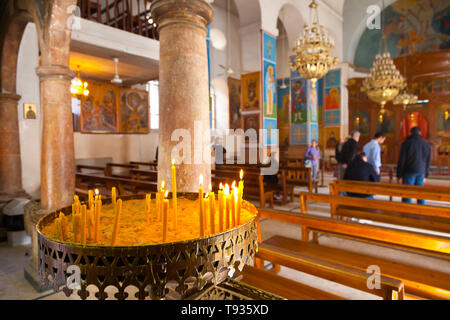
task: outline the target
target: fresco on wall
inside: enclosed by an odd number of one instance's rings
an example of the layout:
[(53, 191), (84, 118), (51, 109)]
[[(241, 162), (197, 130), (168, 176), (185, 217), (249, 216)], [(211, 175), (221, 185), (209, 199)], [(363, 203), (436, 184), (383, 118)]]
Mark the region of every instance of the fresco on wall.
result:
[[(450, 5), (449, 1), (435, 0), (398, 0), (383, 11), (384, 19), (383, 29), (387, 37), (387, 46), (390, 53), (393, 58), (411, 53), (433, 51), (450, 48)], [(370, 30), (366, 29), (360, 39), (355, 54), (354, 63), (356, 67), (370, 68), (374, 60), (376, 54), (379, 50), (381, 30), (377, 29)]]
[(313, 89), (310, 84), (309, 91), (309, 102), (308, 104), (310, 119), (311, 122), (316, 123), (318, 122), (318, 102), (317, 87)]
[(150, 130), (149, 125), (149, 113), (148, 96), (147, 92), (141, 90), (127, 89), (120, 89), (120, 108), (119, 112), (120, 116), (120, 120), (119, 131), (122, 133), (149, 133)]
[(89, 82), (90, 95), (87, 97), (82, 99), (81, 104), (81, 132), (92, 133), (113, 132), (117, 132), (118, 130), (117, 118), (118, 104), (120, 92), (119, 88), (113, 85), (94, 82)]
[(362, 137), (368, 137), (370, 134), (370, 123), (369, 112), (364, 110), (361, 110), (353, 116), (353, 130), (356, 130), (360, 132)]
[(278, 124), (279, 128), (286, 127), (290, 126), (289, 125), (289, 116), (290, 88), (288, 84), (286, 88), (281, 88), (284, 82), (286, 85), (289, 81), (285, 79), (281, 79), (283, 80), (278, 80), (277, 85), (277, 106), (278, 112), (277, 116), (278, 120)]
[(395, 133), (395, 116), (393, 112), (393, 111), (386, 109), (384, 114), (379, 114), (377, 119), (376, 130), (378, 132), (382, 132), (389, 136), (393, 136)]
[(259, 126), (260, 128), (259, 121), (259, 114), (245, 114), (247, 115), (242, 115), (243, 118), (244, 130), (245, 131), (249, 130), (247, 129), (252, 129), (256, 130), (257, 134), (259, 133)]
[(253, 73), (247, 74), (241, 76), (242, 102), (242, 111), (253, 111), (260, 110), (260, 72)]
[(306, 79), (296, 79), (291, 81), (291, 107), (292, 105), (291, 114), (292, 118), (290, 122), (299, 124), (307, 122), (306, 89)]
[(290, 141), (291, 145), (303, 145), (307, 144), (307, 125), (305, 124), (291, 124), (290, 133)]
[(264, 121), (264, 146), (277, 146), (278, 144), (277, 124), (277, 120), (275, 119), (271, 119), (265, 118)]
[(229, 102), (230, 127), (230, 129), (237, 129), (242, 127), (241, 120), (241, 79), (228, 78)]
[(449, 136), (450, 134), (450, 104), (444, 104), (438, 109), (437, 116), (437, 120), (436, 124), (437, 134), (440, 136)]
[(289, 139), (290, 129), (288, 128), (280, 128), (279, 131), (279, 143), (280, 147), (285, 147), (289, 146)]
[(324, 128), (325, 132), (324, 137), (325, 137), (324, 142), (325, 140), (325, 148), (330, 149), (335, 149), (336, 146), (339, 141), (340, 137), (340, 127), (328, 127)]
[(276, 79), (276, 73), (275, 64), (270, 62), (264, 61), (264, 93), (263, 97), (264, 109), (264, 117), (277, 118), (277, 102)]

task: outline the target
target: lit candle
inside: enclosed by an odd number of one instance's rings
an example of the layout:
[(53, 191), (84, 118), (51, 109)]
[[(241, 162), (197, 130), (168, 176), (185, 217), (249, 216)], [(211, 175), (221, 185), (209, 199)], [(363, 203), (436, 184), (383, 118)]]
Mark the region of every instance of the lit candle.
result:
[(203, 176), (204, 175), (200, 174), (199, 181), (199, 199), (202, 200), (203, 198), (203, 189), (204, 191), (203, 185), (204, 181)]
[(88, 202), (90, 210), (92, 207), (93, 209), (94, 203), (94, 194), (93, 190), (89, 190), (88, 193)]
[(219, 189), (220, 188), (218, 192), (219, 210), (219, 232), (223, 232), (223, 227), (224, 209), (224, 195), (223, 186), (221, 182)]
[(74, 223), (74, 234), (75, 242), (77, 243), (81, 242), (81, 233), (80, 235), (81, 219), (80, 214), (75, 214)]
[(236, 205), (237, 193), (237, 189), (235, 186), (232, 190), (230, 198), (231, 210), (231, 223), (232, 227), (235, 227), (236, 225)]
[(165, 189), (164, 191), (165, 184), (165, 180), (161, 181), (160, 194), (160, 209), (158, 215), (158, 219), (160, 222), (163, 217), (163, 213), (162, 215), (163, 209), (163, 203), (165, 196)]
[(146, 217), (147, 221), (150, 221), (151, 204), (151, 194), (146, 194), (145, 205), (145, 209)]
[(116, 244), (117, 240), (118, 233), (119, 229), (119, 225), (120, 217), (122, 209), (122, 199), (117, 200), (117, 204), (114, 209), (115, 213), (115, 218), (113, 231), (111, 245), (113, 246)]
[(208, 226), (207, 219), (208, 221), (207, 217), (210, 215), (208, 214), (209, 210), (209, 195), (210, 194), (206, 193), (204, 198), (203, 207), (204, 205), (203, 216), (203, 223), (205, 231), (205, 235), (207, 232)]
[(235, 215), (236, 217), (236, 221), (237, 225), (240, 225), (241, 206), (241, 202), (239, 188), (236, 188), (235, 191), (235, 197), (234, 201), (235, 201), (234, 205), (236, 209)]
[(165, 242), (167, 238), (168, 228), (168, 217), (169, 201), (167, 200), (168, 192), (168, 190), (165, 194), (163, 201), (163, 242)]
[(60, 219), (59, 217), (55, 219), (55, 225), (58, 238), (60, 241), (64, 241), (63, 234), (63, 232)]
[(242, 202), (243, 196), (244, 184), (243, 175), (244, 177), (244, 172), (241, 168), (240, 175), (240, 180), (238, 186), (238, 195), (237, 214), (237, 224), (240, 225), (240, 218)]
[(116, 198), (117, 196), (116, 187), (112, 187), (112, 203), (114, 207), (116, 204)]
[(82, 205), (81, 210), (81, 242), (82, 244), (86, 244), (87, 231), (86, 228), (87, 213), (87, 209), (86, 205)]
[(175, 161), (176, 160), (172, 159), (172, 168), (171, 166), (172, 174), (172, 194), (173, 214), (173, 227), (175, 231), (177, 227), (177, 194), (176, 175)]
[(100, 196), (96, 196), (98, 197), (96, 203), (95, 222), (94, 241), (98, 243), (99, 237), (100, 219), (102, 203), (101, 201), (101, 197)]
[(88, 236), (90, 240), (93, 240), (94, 238), (95, 220), (95, 206), (93, 203), (92, 208), (91, 206), (89, 210), (88, 227)]
[(160, 219), (160, 214), (161, 200), (160, 193), (156, 193), (156, 199), (155, 214), (155, 218), (158, 222)]
[(214, 192), (210, 192), (209, 194), (210, 220), (210, 224), (211, 234), (215, 234), (215, 215), (216, 211), (215, 206), (215, 196)]

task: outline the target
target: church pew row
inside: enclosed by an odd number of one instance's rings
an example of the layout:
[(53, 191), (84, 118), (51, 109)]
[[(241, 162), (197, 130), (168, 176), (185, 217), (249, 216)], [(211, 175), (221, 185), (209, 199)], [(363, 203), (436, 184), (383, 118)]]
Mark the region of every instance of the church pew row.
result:
[(88, 195), (88, 190), (92, 190), (96, 188), (100, 189), (102, 194), (109, 196), (112, 188), (112, 187), (116, 187), (119, 195), (132, 194), (144, 192), (157, 192), (157, 183), (155, 182), (143, 181), (113, 177), (102, 176), (90, 174), (76, 173), (76, 193), (80, 195), (83, 199)]
[(134, 161), (130, 161), (129, 164), (134, 166), (138, 166), (138, 168), (142, 166), (146, 168), (145, 170), (156, 171), (157, 171), (158, 162), (144, 162)]
[[(349, 250), (339, 249), (320, 244), (316, 241), (310, 242), (311, 233), (318, 232), (352, 240), (380, 245), (386, 247), (429, 254), (450, 261), (450, 243), (449, 238), (404, 231), (381, 227), (341, 221), (333, 219), (313, 216), (306, 214), (296, 214), (288, 212), (268, 209), (260, 209), (258, 213), (259, 219), (269, 219), (301, 226), (301, 240), (294, 239), (281, 236), (274, 236), (262, 242), (260, 227), (258, 229), (259, 248), (257, 258), (281, 264), (288, 264), (278, 255), (286, 255), (290, 258), (298, 256), (314, 258), (353, 268), (366, 272), (368, 267), (374, 265), (379, 267), (382, 276), (403, 281), (406, 297), (432, 299), (450, 299), (450, 274), (374, 256), (368, 254), (358, 253)], [(299, 271), (309, 272), (307, 268), (299, 265), (294, 268)], [(270, 254), (264, 253), (266, 248)]]
[(450, 204), (450, 189), (442, 187), (422, 186), (413, 186), (400, 184), (378, 183), (356, 181), (342, 180), (336, 180), (330, 184), (330, 194), (336, 195), (342, 192), (349, 192), (379, 195), (384, 195), (392, 197), (396, 197), (418, 199), (438, 201), (449, 202)]
[(155, 170), (145, 170), (135, 169), (131, 169), (130, 172), (132, 176), (132, 179), (137, 180), (153, 182), (158, 182), (158, 172)]
[[(261, 208), (265, 207), (268, 202), (271, 209), (274, 205), (274, 191), (266, 187), (263, 180), (263, 176), (257, 172), (247, 171), (244, 177), (244, 192), (243, 196), (245, 200), (259, 200)], [(239, 182), (239, 172), (234, 171), (220, 170), (216, 169), (211, 171), (212, 190), (216, 193), (219, 189), (220, 183), (225, 184), (231, 185), (234, 181)]]
[(351, 197), (328, 195), (321, 195), (306, 193), (300, 193), (300, 209), (302, 213), (307, 213), (306, 201), (312, 201), (329, 203), (331, 208), (330, 213), (331, 218), (352, 218), (368, 220), (386, 223), (394, 225), (428, 230), (447, 233), (450, 235), (450, 208), (439, 207), (435, 206), (410, 204), (398, 202), (394, 202), (379, 200), (364, 199)]
[(290, 185), (286, 183), (286, 178), (285, 180), (282, 174), (280, 184), (276, 185), (264, 183), (264, 177), (265, 176), (261, 175), (260, 167), (249, 167), (245, 168), (230, 166), (217, 166), (215, 170), (212, 170), (212, 174), (218, 176), (229, 176), (236, 177), (236, 179), (239, 179), (239, 173), (242, 168), (244, 171), (244, 180), (246, 181), (250, 180), (249, 175), (250, 173), (254, 177), (257, 175), (262, 177), (262, 188), (267, 191), (272, 192), (280, 192), (282, 195), (282, 200), (281, 202), (283, 205), (289, 203), (288, 198), (292, 202), (294, 199), (294, 185)]
[[(105, 169), (105, 176), (112, 177), (122, 178), (127, 179), (131, 179), (132, 177), (130, 170), (134, 169), (138, 169), (138, 165), (127, 164), (111, 163), (107, 163)], [(113, 168), (120, 168), (125, 171), (129, 171), (125, 174), (116, 174), (113, 172)]]

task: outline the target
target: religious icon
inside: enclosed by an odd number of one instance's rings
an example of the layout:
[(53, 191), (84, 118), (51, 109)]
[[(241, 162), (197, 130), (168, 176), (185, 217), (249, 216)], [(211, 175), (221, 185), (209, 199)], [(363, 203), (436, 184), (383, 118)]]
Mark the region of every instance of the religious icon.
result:
[(402, 138), (405, 139), (410, 135), (410, 132), (411, 128), (418, 126), (421, 130), (421, 134), (423, 138), (427, 139), (428, 137), (428, 122), (424, 115), (422, 113), (415, 111), (417, 112), (410, 112), (403, 118), (401, 123), (402, 131)]
[(148, 111), (149, 113), (147, 93), (143, 91), (131, 89), (121, 89), (120, 96), (121, 94), (120, 113), (120, 120), (119, 131), (127, 133), (149, 133), (149, 118)]
[(340, 108), (340, 95), (339, 88), (330, 88), (332, 89), (327, 89), (325, 95), (325, 110), (341, 109)]
[(242, 91), (242, 106), (244, 111), (260, 110), (259, 87), (260, 89), (260, 72), (242, 75), (241, 81)]
[(230, 127), (230, 129), (234, 129), (241, 128), (241, 101), (240, 96), (241, 98), (241, 80), (238, 79), (228, 78), (229, 100)]
[(327, 141), (326, 143), (326, 147), (329, 148), (335, 148), (337, 143), (337, 139), (336, 139), (334, 131), (331, 131)]
[(274, 113), (274, 96), (276, 91), (275, 84), (276, 84), (274, 74), (274, 69), (272, 65), (268, 65), (267, 70), (267, 72), (265, 76), (265, 86), (266, 94), (265, 98), (266, 108), (266, 115), (271, 117)]
[(317, 113), (318, 109), (317, 102), (317, 91), (314, 89), (313, 88), (310, 92), (310, 107), (309, 105), (310, 111), (310, 118), (311, 122), (316, 122), (318, 121), (317, 117), (318, 115)]
[(35, 104), (30, 104), (24, 103), (24, 119), (37, 119), (37, 105)]
[(300, 80), (296, 80), (292, 88), (292, 123), (303, 123), (307, 122), (306, 96), (305, 89), (305, 81)]

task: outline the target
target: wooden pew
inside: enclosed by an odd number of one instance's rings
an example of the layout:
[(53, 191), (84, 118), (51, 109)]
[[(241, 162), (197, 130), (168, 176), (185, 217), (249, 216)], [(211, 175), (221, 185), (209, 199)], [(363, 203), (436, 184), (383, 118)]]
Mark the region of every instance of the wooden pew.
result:
[(409, 198), (438, 201), (450, 202), (450, 189), (442, 187), (418, 186), (414, 186), (399, 184), (378, 183), (343, 180), (336, 180), (330, 184), (330, 194), (336, 195), (342, 192), (348, 192), (390, 196), (390, 200), (393, 197)]
[(76, 165), (76, 172), (83, 173), (83, 170), (87, 170), (90, 171), (86, 173), (90, 173), (93, 171), (100, 171), (103, 175), (105, 171), (105, 167), (89, 165)]
[[(313, 216), (305, 214), (299, 214), (262, 208), (258, 210), (259, 219), (270, 219), (301, 226), (301, 240), (294, 239), (281, 236), (275, 236), (262, 242), (260, 228), (258, 226), (258, 239), (261, 248), (269, 246), (269, 250), (283, 252), (295, 256), (294, 252), (303, 256), (320, 259), (357, 269), (366, 272), (368, 267), (374, 265), (380, 267), (381, 275), (402, 281), (405, 286), (405, 294), (428, 299), (450, 299), (450, 274), (445, 273), (408, 264), (391, 261), (387, 259), (322, 245), (317, 242), (309, 242), (311, 232), (319, 232), (363, 242), (374, 243), (382, 246), (434, 255), (449, 261), (450, 257), (450, 238), (436, 236), (381, 227), (341, 221), (333, 219)], [(259, 248), (257, 256), (264, 260), (264, 256)]]
[(154, 182), (158, 182), (158, 172), (153, 170), (147, 170), (131, 169), (130, 172), (132, 175), (132, 179), (146, 181)]
[(76, 192), (79, 194), (84, 196), (87, 195), (89, 189), (103, 188), (102, 194), (110, 195), (112, 187), (116, 187), (119, 195), (129, 194), (130, 193), (132, 194), (140, 192), (157, 192), (157, 182), (151, 182), (128, 179), (119, 178), (115, 177), (110, 177), (88, 174), (76, 173)]
[(330, 214), (332, 218), (342, 217), (362, 219), (376, 221), (400, 226), (404, 226), (435, 231), (450, 233), (450, 208), (439, 207), (435, 206), (410, 204), (399, 202), (392, 202), (380, 200), (363, 199), (359, 198), (330, 195), (322, 195), (307, 193), (300, 193), (300, 209), (302, 213), (307, 213), (306, 201), (312, 201), (330, 203)]
[(131, 165), (138, 166), (139, 169), (139, 166), (144, 166), (149, 168), (147, 169), (153, 171), (157, 171), (158, 162), (146, 162), (130, 161), (129, 164)]
[(107, 163), (106, 165), (105, 172), (105, 176), (112, 177), (116, 177), (120, 178), (129, 179), (131, 178), (131, 174), (123, 175), (113, 174), (113, 169), (114, 167), (118, 168), (133, 169), (138, 169), (138, 167), (137, 165), (125, 164), (111, 163)]
[(285, 182), (287, 186), (306, 186), (311, 193), (314, 189), (317, 194), (318, 192), (318, 185), (317, 181), (313, 182), (311, 178), (311, 168), (307, 168), (303, 167), (302, 168), (286, 167), (280, 167), (280, 170), (284, 176), (286, 181)]
[[(274, 202), (274, 191), (270, 189), (268, 190), (264, 183), (263, 178), (261, 174), (255, 172), (251, 172), (247, 171), (244, 176), (244, 199), (254, 199), (260, 201), (260, 207), (265, 207), (266, 203), (269, 203), (270, 208), (273, 208)], [(234, 181), (239, 182), (239, 172), (233, 171), (221, 170), (212, 170), (212, 177), (213, 191), (218, 191), (220, 182), (227, 183), (231, 186), (231, 183)]]

